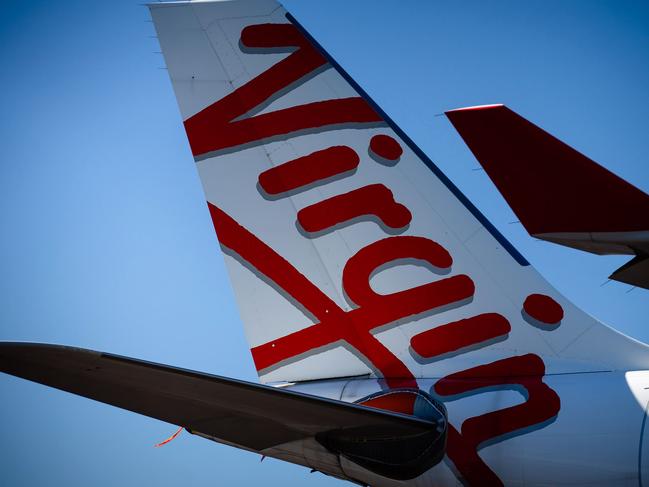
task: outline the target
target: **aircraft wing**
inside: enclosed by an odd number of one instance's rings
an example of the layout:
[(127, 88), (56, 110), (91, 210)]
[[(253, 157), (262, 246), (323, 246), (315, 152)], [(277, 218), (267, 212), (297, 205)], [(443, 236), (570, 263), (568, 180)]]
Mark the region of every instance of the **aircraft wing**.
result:
[[(416, 417), (309, 395), (96, 351), (57, 345), (6, 342), (0, 344), (0, 371), (184, 427), (192, 433), (223, 443), (311, 467), (302, 456), (292, 454), (290, 444), (297, 443), (303, 448), (319, 449), (323, 462), (338, 463), (337, 457), (331, 453), (332, 447), (340, 449), (344, 441), (373, 443), (387, 442), (394, 446), (405, 445), (439, 439), (437, 424)], [(439, 445), (442, 454), (444, 445)]]
[(597, 254), (624, 254), (637, 255), (634, 259), (613, 273), (610, 278), (649, 289), (649, 196), (642, 191), (538, 127), (503, 105), (486, 105), (447, 111), (446, 115), (530, 234), (541, 239)]

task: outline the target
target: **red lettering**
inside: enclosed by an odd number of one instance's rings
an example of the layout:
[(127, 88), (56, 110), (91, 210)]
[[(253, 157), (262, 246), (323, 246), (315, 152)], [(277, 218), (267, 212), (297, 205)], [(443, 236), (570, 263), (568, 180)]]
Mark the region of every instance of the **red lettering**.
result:
[[(404, 297), (410, 301), (408, 306), (423, 311), (429, 308), (421, 308), (421, 303), (430, 297), (437, 305), (444, 304), (444, 298), (435, 297), (431, 289), (453, 278), (446, 279), (388, 295), (377, 294), (369, 285), (369, 281), (373, 273), (385, 264), (394, 263), (408, 259), (427, 263), (435, 269), (446, 270), (451, 267), (453, 261), (449, 253), (439, 244), (423, 237), (411, 236), (387, 237), (363, 248), (348, 260), (343, 272), (343, 286), (348, 297), (359, 306), (374, 307), (378, 306), (383, 307), (387, 299), (398, 298), (403, 301)], [(474, 291), (472, 281), (466, 289), (471, 291), (466, 295), (462, 299), (472, 296)], [(468, 276), (459, 276), (463, 282)]]
[(533, 354), (508, 358), (462, 371), (439, 380), (435, 385), (435, 392), (441, 396), (451, 396), (463, 394), (477, 394), (483, 392), (485, 388), (516, 386), (523, 390), (527, 398), (524, 403), (464, 420), (461, 429), (461, 433), (449, 431), (448, 448), (448, 455), (465, 478), (473, 485), (503, 485), (494, 473), (485, 477), (486, 466), (478, 456), (477, 451), (488, 443), (502, 441), (504, 435), (520, 431), (525, 428), (545, 422), (555, 417), (560, 409), (560, 400), (557, 394), (542, 381), (545, 371), (545, 365), (541, 358)]
[(300, 210), (297, 215), (298, 221), (304, 230), (311, 233), (331, 229), (336, 226), (360, 217), (369, 216), (375, 216), (385, 225), (393, 229), (403, 228), (410, 223), (412, 216), (409, 210), (403, 205), (395, 202), (392, 192), (382, 184), (373, 184), (339, 195), (329, 198)]
[[(266, 277), (275, 288), (289, 297), (313, 318), (314, 324), (251, 349), (257, 370), (261, 371), (326, 347), (346, 343), (392, 387), (418, 387), (414, 375), (400, 359), (374, 336), (377, 331), (405, 319), (455, 306), (473, 297), (475, 285), (468, 275), (456, 275), (388, 294), (378, 294), (370, 285), (372, 275), (389, 266), (409, 263), (413, 260), (431, 267), (433, 272), (447, 271), (453, 262), (449, 253), (437, 243), (422, 237), (403, 236), (386, 238), (365, 246), (349, 259), (343, 270), (342, 288), (355, 307), (346, 312), (274, 250), (220, 209), (207, 203), (221, 244)], [(306, 131), (327, 130), (352, 124), (376, 124), (383, 120), (361, 97), (318, 101), (258, 115), (256, 113), (327, 66), (325, 58), (290, 24), (249, 25), (241, 32), (241, 44), (248, 49), (292, 49), (287, 57), (239, 88), (185, 121), (185, 126), (193, 154), (200, 156), (243, 146), (302, 134)], [(527, 398), (524, 403), (464, 420), (459, 430), (449, 424), (447, 454), (461, 474), (470, 485), (501, 486), (502, 482), (477, 454), (482, 447), (555, 418), (560, 408), (559, 396), (542, 381), (546, 369), (540, 357), (529, 354), (497, 361), (447, 376), (435, 383), (434, 392), (450, 401), (459, 395), (483, 393), (486, 389), (519, 387)], [(392, 192), (382, 184), (373, 184), (311, 205), (298, 212), (297, 219), (307, 232), (320, 232), (365, 216), (373, 216), (389, 228), (400, 229), (409, 224), (413, 216), (404, 205), (395, 202)], [(285, 163), (259, 175), (259, 185), (270, 196), (304, 189), (355, 169), (359, 163), (358, 155), (348, 146), (334, 146)], [(510, 323), (498, 313), (489, 313), (443, 325), (415, 336), (411, 341), (412, 349), (424, 358), (432, 358), (481, 344), (510, 332)], [(533, 318), (547, 324), (559, 323), (564, 312), (559, 305), (533, 295), (525, 302), (524, 311)], [(392, 164), (402, 156), (402, 148), (393, 137), (378, 134), (370, 142), (369, 155), (381, 163)], [(411, 397), (397, 394), (393, 397), (373, 398), (362, 404), (401, 412), (411, 411), (414, 401)]]
[(259, 183), (262, 189), (269, 195), (276, 195), (305, 188), (311, 185), (356, 169), (359, 163), (359, 156), (354, 150), (346, 146), (335, 146), (286, 162), (261, 173), (259, 177)]
[(502, 487), (504, 485), (497, 475), (491, 470), (479, 456), (476, 449), (472, 446), (470, 442), (464, 438), (456, 428), (449, 424), (448, 426), (447, 449), (446, 453), (448, 458), (452, 461), (459, 472), (468, 485), (479, 487)]
[(554, 299), (549, 296), (538, 294), (531, 294), (524, 300), (523, 309), (526, 314), (540, 324), (546, 326), (549, 330), (559, 325), (564, 315), (563, 309)]
[(507, 319), (498, 313), (485, 313), (477, 316), (442, 325), (414, 336), (411, 340), (411, 348), (423, 358), (432, 358), (460, 350), (467, 347), (481, 344), (495, 338), (508, 334), (512, 328)]
[(423, 237), (391, 237), (368, 245), (350, 259), (343, 272), (343, 284), (348, 295), (361, 307), (345, 312), (280, 255), (214, 205), (208, 204), (220, 242), (263, 274), (280, 289), (300, 304), (320, 322), (252, 349), (253, 358), (259, 371), (313, 350), (340, 342), (348, 343), (385, 377), (389, 387), (417, 387), (416, 382), (411, 372), (391, 351), (372, 335), (371, 331), (399, 320), (462, 301), (473, 296), (474, 288), (472, 280), (467, 275), (460, 275), (386, 295), (374, 294), (369, 285), (369, 276), (376, 269), (395, 260), (413, 258), (423, 260), (437, 267), (448, 267), (453, 262), (447, 252), (439, 245)]
[(261, 24), (246, 27), (242, 32), (241, 41), (244, 46), (252, 48), (297, 48), (290, 55), (236, 90), (186, 120), (184, 124), (193, 154), (198, 156), (231, 148), (256, 141), (264, 141), (276, 136), (282, 136), (316, 128), (338, 126), (342, 124), (380, 122), (382, 118), (361, 98), (355, 97), (315, 102), (237, 120), (251, 111), (272, 100), (273, 96), (280, 95), (306, 80), (307, 76), (326, 65), (326, 59), (290, 24)]
[(402, 154), (403, 150), (398, 142), (391, 136), (381, 134), (373, 137), (370, 141), (369, 154), (376, 160), (381, 163), (392, 165), (398, 161)]

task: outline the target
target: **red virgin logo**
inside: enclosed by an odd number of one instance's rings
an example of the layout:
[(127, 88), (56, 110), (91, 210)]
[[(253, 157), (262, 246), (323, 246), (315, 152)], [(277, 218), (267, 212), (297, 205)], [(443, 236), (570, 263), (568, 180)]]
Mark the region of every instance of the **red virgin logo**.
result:
[[(467, 274), (448, 276), (454, 261), (450, 253), (438, 243), (425, 237), (400, 235), (415, 217), (384, 184), (369, 184), (300, 209), (296, 214), (297, 238), (311, 239), (361, 220), (372, 220), (389, 235), (360, 249), (344, 265), (341, 286), (354, 309), (345, 311), (275, 250), (212, 203), (208, 204), (220, 243), (226, 251), (260, 275), (314, 320), (312, 325), (251, 349), (257, 369), (262, 373), (330, 347), (344, 345), (375, 370), (389, 388), (418, 387), (416, 379), (405, 363), (375, 337), (373, 332), (453, 307), (460, 308), (472, 299), (476, 290), (474, 282)], [(301, 134), (336, 130), (342, 127), (386, 125), (380, 116), (360, 97), (318, 101), (258, 115), (251, 113), (329, 67), (324, 57), (290, 24), (264, 24), (245, 27), (241, 34), (241, 49), (259, 52), (291, 49), (291, 54), (238, 89), (184, 122), (194, 155), (203, 158)], [(448, 456), (461, 476), (472, 485), (503, 485), (495, 474), (478, 455), (478, 449), (551, 422), (561, 409), (558, 395), (542, 381), (546, 369), (542, 359), (530, 353), (478, 366), (440, 379), (431, 392), (446, 401), (499, 388), (517, 388), (527, 397), (525, 403), (465, 420), (459, 430), (449, 425)], [(348, 146), (331, 146), (286, 162), (259, 174), (257, 190), (270, 202), (352, 175), (360, 163), (360, 156)], [(435, 327), (411, 338), (411, 352), (422, 359), (442, 359), (507, 339), (512, 326), (505, 317), (492, 311)], [(438, 279), (425, 284), (389, 294), (377, 294), (370, 285), (370, 276), (379, 270), (414, 259), (425, 264)], [(398, 141), (385, 133), (368, 140), (368, 153), (376, 163), (394, 167), (404, 151)], [(548, 296), (533, 295), (526, 301), (523, 316), (536, 326), (535, 320), (543, 324), (564, 314)], [(543, 312), (542, 300), (551, 300), (556, 306), (551, 314)]]

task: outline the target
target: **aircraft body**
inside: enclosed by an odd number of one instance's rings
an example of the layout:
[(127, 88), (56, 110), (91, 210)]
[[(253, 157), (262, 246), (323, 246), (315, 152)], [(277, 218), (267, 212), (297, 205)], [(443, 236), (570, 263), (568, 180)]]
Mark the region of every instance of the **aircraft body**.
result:
[(280, 5), (271, 0), (157, 4), (150, 7), (215, 228), (238, 301), (261, 386), (101, 353), (55, 346), (4, 343), (0, 348), (1, 370), (180, 425), (194, 434), (311, 468), (362, 485), (382, 486), (511, 485), (636, 485), (649, 475), (649, 445), (645, 445), (646, 406), (649, 402), (649, 349), (586, 315), (553, 288)]

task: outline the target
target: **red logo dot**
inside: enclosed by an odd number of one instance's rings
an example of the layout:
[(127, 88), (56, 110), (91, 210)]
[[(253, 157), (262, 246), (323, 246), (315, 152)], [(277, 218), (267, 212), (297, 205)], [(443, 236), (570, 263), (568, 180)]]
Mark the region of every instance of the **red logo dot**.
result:
[(556, 325), (563, 319), (564, 313), (562, 307), (552, 298), (546, 295), (538, 294), (532, 294), (527, 297), (523, 305), (524, 311), (532, 318), (544, 324), (551, 325)]
[(398, 142), (394, 138), (387, 135), (376, 135), (370, 139), (370, 154), (390, 163), (395, 163), (401, 157), (403, 150)]

